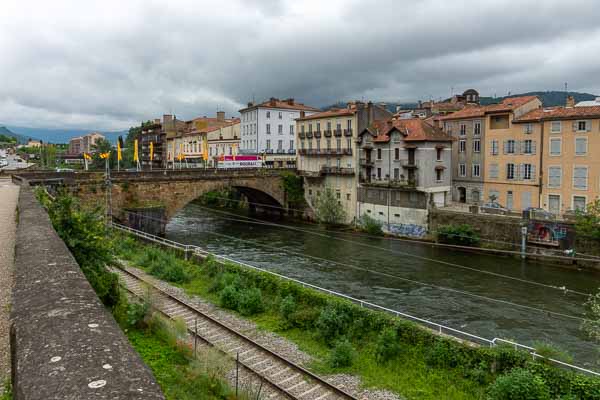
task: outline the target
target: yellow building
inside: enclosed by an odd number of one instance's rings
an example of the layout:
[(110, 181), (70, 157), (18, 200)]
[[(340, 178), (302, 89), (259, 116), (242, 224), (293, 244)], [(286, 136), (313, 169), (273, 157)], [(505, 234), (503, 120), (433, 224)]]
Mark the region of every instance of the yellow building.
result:
[(577, 209), (583, 209), (585, 205), (600, 197), (600, 127), (600, 106), (594, 106), (574, 107), (572, 100), (569, 107), (555, 107), (534, 110), (518, 118), (514, 123), (524, 126), (529, 126), (538, 133), (543, 143), (541, 151), (542, 168), (540, 172), (541, 177), (540, 206), (553, 213), (560, 214)]

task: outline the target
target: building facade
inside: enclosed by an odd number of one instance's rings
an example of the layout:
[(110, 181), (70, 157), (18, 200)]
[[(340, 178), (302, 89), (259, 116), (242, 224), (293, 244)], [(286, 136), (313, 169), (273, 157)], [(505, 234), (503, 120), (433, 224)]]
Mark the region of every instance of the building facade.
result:
[(541, 101), (533, 95), (504, 99), (501, 103), (485, 106), (468, 106), (452, 114), (438, 118), (445, 132), (456, 139), (453, 143), (452, 156), (452, 200), (459, 203), (482, 204), (493, 200), (503, 206), (513, 210), (519, 210), (527, 207), (536, 206), (535, 193), (538, 189), (536, 173), (539, 169), (539, 163), (535, 157), (539, 140), (534, 132), (524, 132), (522, 126), (513, 126), (513, 120), (530, 111), (541, 107)]
[(265, 161), (267, 165), (282, 166), (295, 165), (296, 159), (296, 139), (295, 135), (296, 119), (301, 117), (301, 112), (305, 116), (321, 111), (316, 108), (307, 106), (297, 102), (292, 98), (283, 100), (273, 98), (260, 104), (248, 103), (248, 106), (240, 111), (241, 117), (241, 132), (240, 153), (247, 154), (265, 155)]
[(450, 197), (451, 187), (451, 174), (452, 138), (440, 129), (419, 118), (407, 119), (392, 118), (384, 121), (378, 121), (360, 134), (359, 142), (360, 167), (357, 212), (358, 217), (367, 215), (381, 222), (388, 232), (411, 236), (421, 236), (427, 231), (428, 212), (434, 206), (443, 207)]
[[(143, 169), (157, 169), (164, 168), (166, 159), (165, 157), (166, 147), (166, 134), (162, 128), (162, 124), (160, 119), (155, 119), (153, 122), (144, 124), (142, 126), (141, 134), (139, 138), (138, 148), (140, 163)], [(153, 152), (152, 158), (150, 155), (150, 145), (152, 142)]]
[(539, 133), (542, 144), (541, 148), (540, 189), (538, 194), (540, 207), (545, 209), (555, 214), (561, 214), (584, 209), (586, 205), (600, 197), (600, 137), (600, 106), (580, 106), (572, 107), (572, 101), (568, 107), (554, 107), (534, 110), (516, 119), (515, 123)]
[(360, 129), (364, 129), (377, 118), (390, 118), (391, 114), (383, 107), (372, 103), (352, 102), (343, 109), (335, 109), (303, 116), (296, 120), (298, 154), (297, 159), (297, 169), (304, 178), (306, 202), (315, 210), (318, 198), (327, 187), (334, 192), (340, 205), (345, 211), (347, 224), (355, 221), (357, 217), (356, 205), (357, 205), (358, 168), (357, 133)]
[(105, 140), (105, 136), (97, 132), (93, 132), (79, 137), (71, 138), (69, 141), (69, 146), (68, 150), (69, 154), (78, 155), (85, 153), (91, 153), (94, 151), (94, 147), (99, 140)]

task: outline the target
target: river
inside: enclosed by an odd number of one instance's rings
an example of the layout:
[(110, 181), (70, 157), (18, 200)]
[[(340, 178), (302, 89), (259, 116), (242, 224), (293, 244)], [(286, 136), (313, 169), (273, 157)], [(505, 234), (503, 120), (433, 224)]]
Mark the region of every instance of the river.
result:
[[(600, 275), (511, 258), (469, 253), (402, 241), (325, 230), (315, 225), (287, 221), (278, 223), (289, 227), (275, 226), (271, 223), (247, 220), (245, 212), (208, 208), (192, 201), (167, 224), (167, 239), (200, 246), (206, 250), (354, 297), (490, 339), (495, 337), (515, 340), (528, 346), (537, 342), (550, 342), (569, 352), (577, 365), (594, 369), (598, 358), (598, 346), (591, 342), (580, 329), (585, 310), (586, 293), (594, 293), (600, 285)], [(579, 293), (559, 289), (566, 288)]]

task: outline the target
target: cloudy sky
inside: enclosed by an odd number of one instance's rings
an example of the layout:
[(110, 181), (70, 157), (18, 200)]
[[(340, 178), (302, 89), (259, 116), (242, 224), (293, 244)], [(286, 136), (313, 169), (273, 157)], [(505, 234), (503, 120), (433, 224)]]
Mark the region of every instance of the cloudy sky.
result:
[(369, 99), (380, 101), (404, 101), (445, 97), (474, 86), (483, 95), (500, 95), (535, 90), (563, 90), (566, 81), (570, 89), (600, 94), (600, 5), (597, 0), (326, 0), (218, 0), (101, 0), (0, 0), (0, 125), (116, 130), (171, 112), (184, 119), (214, 114), (218, 107), (231, 114), (252, 98), (293, 97), (310, 105), (323, 106), (340, 100)]

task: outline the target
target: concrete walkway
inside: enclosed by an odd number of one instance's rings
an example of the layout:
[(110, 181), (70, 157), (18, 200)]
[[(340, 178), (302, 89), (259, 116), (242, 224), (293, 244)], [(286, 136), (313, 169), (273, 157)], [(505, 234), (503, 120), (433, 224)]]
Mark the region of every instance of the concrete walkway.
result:
[(4, 388), (4, 383), (10, 376), (9, 321), (10, 302), (13, 283), (13, 269), (16, 223), (16, 208), (19, 192), (19, 187), (15, 185), (8, 179), (4, 179), (0, 178), (0, 394)]

